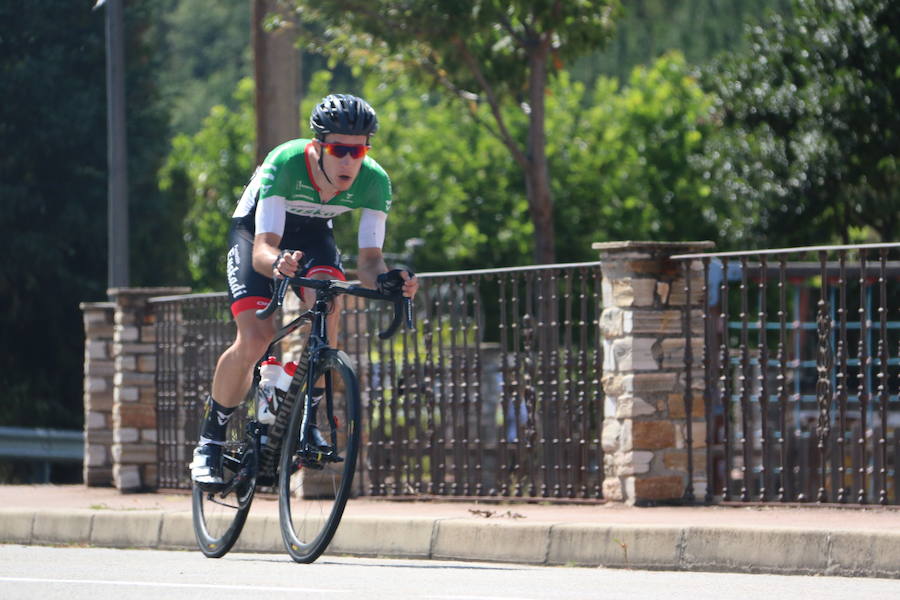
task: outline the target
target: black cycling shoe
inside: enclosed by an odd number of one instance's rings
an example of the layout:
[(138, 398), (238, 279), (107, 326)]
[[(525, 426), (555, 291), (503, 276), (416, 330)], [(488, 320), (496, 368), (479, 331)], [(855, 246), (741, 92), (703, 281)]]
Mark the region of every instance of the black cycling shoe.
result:
[(222, 455), (223, 451), (223, 445), (215, 443), (201, 443), (194, 449), (193, 456), (193, 460), (188, 467), (191, 469), (191, 479), (202, 488), (215, 488), (223, 485)]

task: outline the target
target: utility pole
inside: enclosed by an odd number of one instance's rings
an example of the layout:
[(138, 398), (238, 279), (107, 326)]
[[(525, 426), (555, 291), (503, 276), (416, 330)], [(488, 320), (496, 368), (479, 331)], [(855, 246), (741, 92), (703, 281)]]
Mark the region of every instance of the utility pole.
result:
[(106, 52), (107, 100), (108, 186), (108, 288), (125, 287), (129, 285), (128, 183), (125, 111), (125, 77), (123, 0), (98, 0), (93, 10), (106, 6)]
[[(251, 0), (251, 39), (254, 57), (256, 120), (256, 164), (261, 164), (269, 152), (278, 145), (299, 136), (299, 84), (300, 54), (296, 46), (296, 23), (290, 10), (280, 0)], [(265, 32), (264, 25), (266, 15), (278, 14), (284, 24), (274, 32)]]

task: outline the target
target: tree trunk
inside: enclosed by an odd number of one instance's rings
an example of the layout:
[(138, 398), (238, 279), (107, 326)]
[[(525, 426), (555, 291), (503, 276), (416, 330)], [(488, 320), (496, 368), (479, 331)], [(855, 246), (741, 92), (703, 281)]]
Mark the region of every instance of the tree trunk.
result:
[(530, 67), (529, 95), (530, 119), (527, 147), (527, 155), (528, 167), (525, 171), (526, 190), (529, 206), (529, 211), (535, 230), (534, 258), (537, 264), (550, 264), (555, 262), (555, 237), (552, 193), (550, 189), (549, 170), (546, 154), (545, 109), (545, 93), (547, 82), (547, 62), (549, 55), (549, 43), (534, 48), (529, 57)]
[(299, 82), (300, 54), (294, 44), (296, 40), (296, 30), (290, 25), (270, 33), (264, 30), (263, 23), (267, 14), (281, 12), (283, 18), (293, 25), (291, 12), (279, 8), (277, 0), (252, 0), (251, 35), (254, 57), (256, 118), (256, 152), (257, 164), (261, 164), (269, 152), (278, 145), (299, 135)]

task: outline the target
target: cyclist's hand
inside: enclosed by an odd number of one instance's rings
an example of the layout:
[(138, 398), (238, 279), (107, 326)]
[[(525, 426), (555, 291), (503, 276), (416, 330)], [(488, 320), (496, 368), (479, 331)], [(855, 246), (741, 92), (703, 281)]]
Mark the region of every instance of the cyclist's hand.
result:
[(389, 296), (396, 296), (401, 295), (412, 298), (415, 294), (418, 287), (418, 283), (413, 273), (409, 271), (397, 269), (393, 269), (377, 276), (376, 281), (376, 288), (382, 293)]
[(400, 274), (403, 280), (402, 292), (404, 296), (411, 299), (415, 297), (419, 286), (417, 277), (413, 273), (403, 270)]
[(273, 264), (273, 274), (276, 279), (281, 279), (285, 277), (294, 277), (296, 274), (303, 256), (302, 251), (297, 251), (283, 250), (278, 258)]

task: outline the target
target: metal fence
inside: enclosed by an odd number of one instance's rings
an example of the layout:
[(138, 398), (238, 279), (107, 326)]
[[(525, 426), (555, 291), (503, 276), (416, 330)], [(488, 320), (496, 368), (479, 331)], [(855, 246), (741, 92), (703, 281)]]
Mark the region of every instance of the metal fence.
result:
[[(356, 485), (359, 494), (378, 496), (502, 497), (507, 498), (594, 501), (602, 500), (603, 456), (599, 440), (603, 417), (600, 328), (600, 268), (597, 262), (508, 269), (424, 274), (416, 301), (417, 329), (384, 342), (374, 335), (390, 317), (380, 307), (347, 301), (342, 316), (340, 346), (353, 357), (362, 382), (364, 409), (363, 449)], [(154, 299), (157, 327), (159, 478), (161, 487), (189, 487), (186, 465), (195, 440), (201, 403), (208, 391), (216, 359), (235, 336), (224, 293)]]
[(156, 375), (158, 474), (159, 486), (165, 488), (191, 488), (187, 468), (198, 434), (203, 403), (210, 390), (215, 366), (219, 356), (234, 340), (236, 329), (225, 293), (211, 293), (155, 298), (150, 301), (154, 308), (157, 333), (156, 340), (157, 371)]
[[(702, 404), (706, 420), (705, 457), (693, 451), (707, 472), (706, 501), (856, 503), (900, 504), (900, 313), (900, 244), (796, 248), (750, 252), (680, 255), (686, 269), (693, 260), (701, 259), (706, 281), (702, 290), (686, 290), (688, 294), (702, 293), (708, 300), (703, 314), (705, 342), (702, 356), (687, 356), (687, 374), (701, 366), (705, 382)], [(688, 386), (687, 406), (695, 403)], [(686, 328), (688, 349), (692, 329)]]

